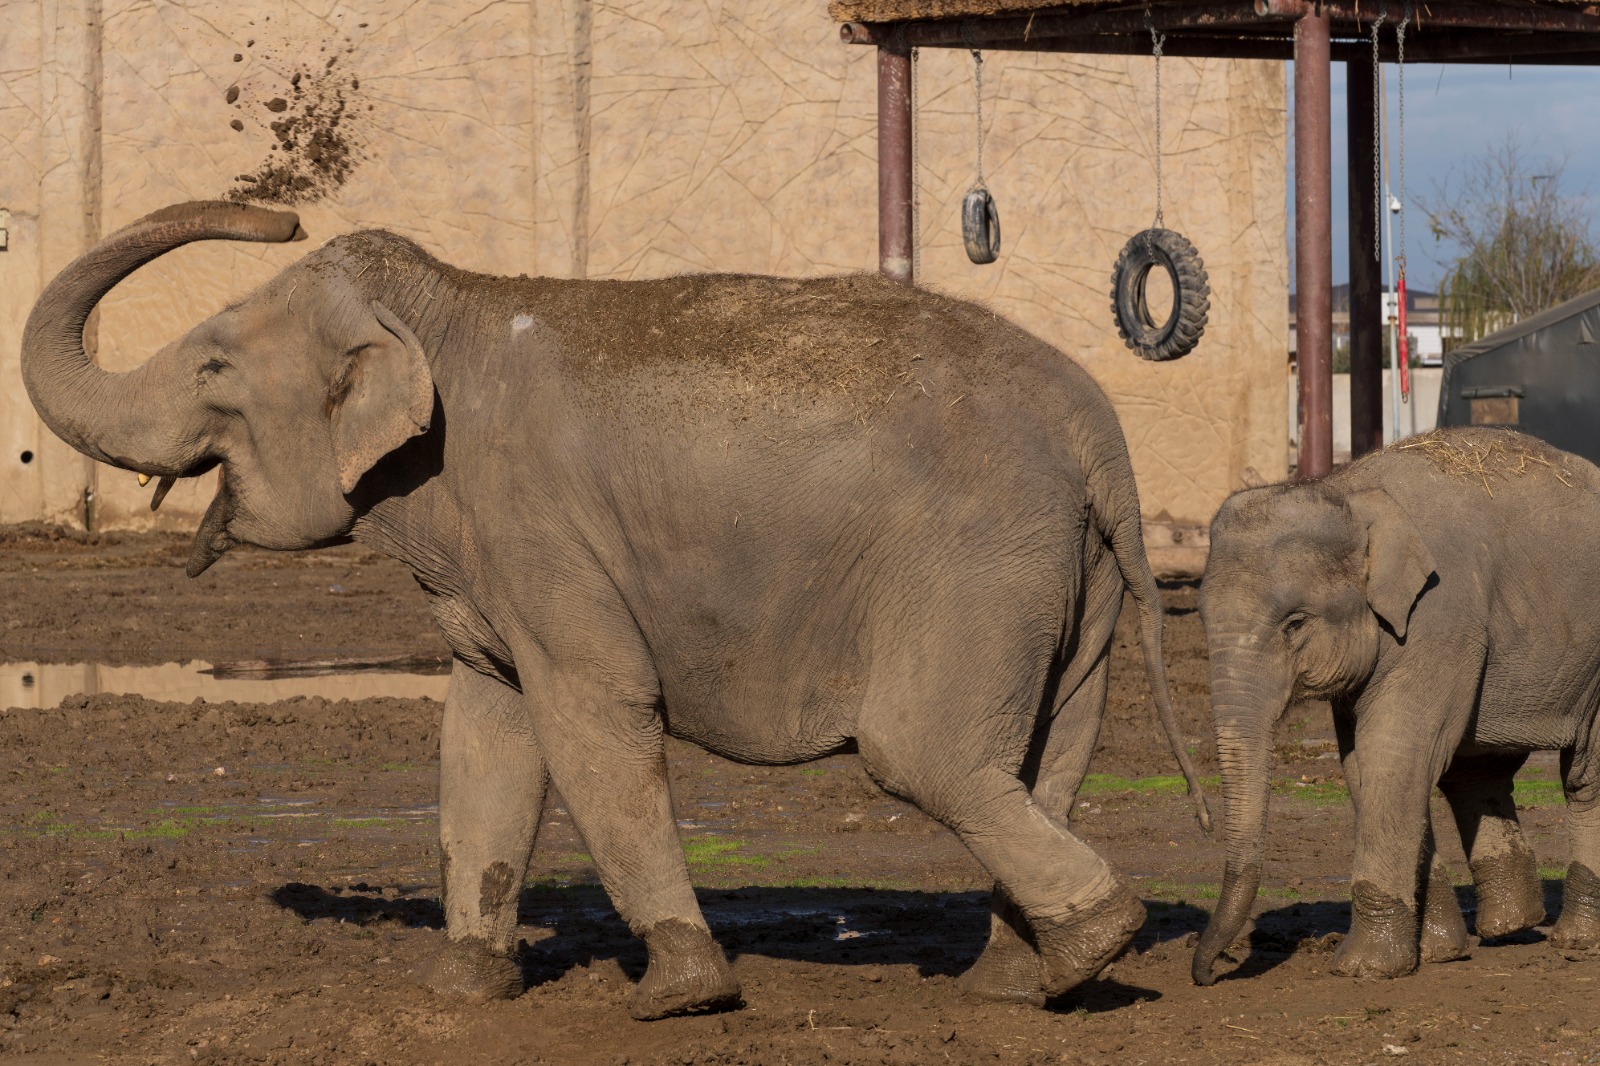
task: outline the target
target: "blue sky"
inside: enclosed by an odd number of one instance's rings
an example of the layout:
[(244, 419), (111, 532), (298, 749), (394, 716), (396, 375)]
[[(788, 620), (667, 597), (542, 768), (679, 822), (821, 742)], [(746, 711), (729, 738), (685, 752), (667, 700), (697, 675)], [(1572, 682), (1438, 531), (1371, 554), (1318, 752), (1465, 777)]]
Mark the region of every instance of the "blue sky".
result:
[[(1409, 284), (1432, 290), (1453, 256), (1433, 239), (1418, 203), (1437, 197), (1439, 188), (1492, 146), (1503, 144), (1508, 135), (1516, 134), (1534, 173), (1545, 173), (1547, 160), (1566, 161), (1562, 187), (1569, 196), (1588, 196), (1588, 202), (1600, 208), (1600, 68), (1409, 65), (1405, 75), (1406, 125), (1406, 248)], [(1348, 281), (1345, 129), (1345, 63), (1335, 62), (1332, 69), (1334, 281)], [(1390, 182), (1398, 181), (1396, 67), (1386, 65)], [(1291, 145), (1289, 208), (1293, 210)]]

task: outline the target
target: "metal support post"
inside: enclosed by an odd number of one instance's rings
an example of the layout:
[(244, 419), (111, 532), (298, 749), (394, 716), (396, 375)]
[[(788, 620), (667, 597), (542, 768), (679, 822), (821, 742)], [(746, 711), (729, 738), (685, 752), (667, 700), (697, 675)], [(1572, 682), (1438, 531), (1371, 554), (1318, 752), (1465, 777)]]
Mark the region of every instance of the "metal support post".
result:
[(1296, 20), (1294, 33), (1295, 225), (1297, 340), (1299, 376), (1300, 434), (1298, 454), (1298, 476), (1303, 479), (1324, 477), (1332, 471), (1331, 250), (1330, 18), (1325, 11), (1321, 15), (1308, 12)]
[(910, 49), (904, 44), (903, 35), (896, 35), (898, 39), (878, 46), (878, 153), (880, 273), (905, 285), (913, 283), (913, 208), (911, 77)]
[(1383, 407), (1381, 251), (1376, 242), (1377, 212), (1375, 94), (1370, 64), (1353, 60), (1346, 63), (1347, 85), (1348, 206), (1350, 283), (1350, 410), (1352, 459), (1381, 448), (1383, 443)]

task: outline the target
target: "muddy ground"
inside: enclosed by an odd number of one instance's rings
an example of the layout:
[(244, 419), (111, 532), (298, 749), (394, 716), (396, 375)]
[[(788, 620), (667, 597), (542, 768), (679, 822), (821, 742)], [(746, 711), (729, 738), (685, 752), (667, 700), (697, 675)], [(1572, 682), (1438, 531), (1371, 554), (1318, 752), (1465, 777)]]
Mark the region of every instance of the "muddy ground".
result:
[[(444, 937), (437, 897), (435, 778), (439, 705), (424, 699), (287, 700), (265, 705), (152, 703), (132, 694), (69, 697), (56, 709), (0, 712), (0, 1057), (19, 1062), (236, 1063), (1287, 1063), (1600, 1062), (1600, 962), (1564, 960), (1532, 932), (1399, 981), (1359, 983), (1326, 974), (1329, 953), (1347, 924), (1351, 824), (1324, 711), (1294, 712), (1285, 720), (1260, 916), (1231, 976), (1204, 990), (1188, 980), (1190, 945), (1214, 901), (1222, 844), (1198, 833), (1153, 720), (1130, 628), (1120, 629), (1108, 720), (1073, 826), (1138, 885), (1150, 912), (1134, 951), (1048, 1011), (964, 1003), (952, 979), (979, 951), (986, 928), (986, 879), (950, 834), (871, 786), (851, 756), (784, 770), (740, 767), (674, 742), (669, 755), (684, 844), (707, 917), (744, 985), (745, 1008), (716, 1016), (637, 1024), (624, 1007), (645, 956), (609, 907), (558, 796), (552, 798), (520, 910), (530, 991), (516, 1001), (474, 1007), (433, 999), (413, 977)], [(421, 596), (404, 570), (352, 548), (293, 557), (238, 551), (192, 583), (181, 574), (187, 542), (161, 537), (86, 538), (0, 530), (0, 661), (144, 663), (440, 654)], [(1206, 774), (1215, 773), (1205, 712), (1205, 657), (1192, 587), (1168, 588), (1168, 658), (1185, 726)], [(1553, 760), (1538, 758), (1518, 788), (1553, 910), (1559, 905), (1565, 842)], [(1453, 842), (1448, 852), (1464, 884), (1465, 866)]]

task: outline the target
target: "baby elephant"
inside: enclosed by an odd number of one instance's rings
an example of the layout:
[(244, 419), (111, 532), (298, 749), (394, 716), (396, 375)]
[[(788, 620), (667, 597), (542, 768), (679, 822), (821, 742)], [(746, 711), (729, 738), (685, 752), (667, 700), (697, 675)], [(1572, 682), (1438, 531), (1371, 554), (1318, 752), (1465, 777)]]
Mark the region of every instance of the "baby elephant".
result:
[(1600, 948), (1600, 726), (1600, 468), (1514, 431), (1471, 427), (1413, 437), (1322, 480), (1247, 490), (1227, 499), (1215, 519), (1200, 604), (1209, 646), (1215, 728), (1227, 807), (1227, 863), (1219, 905), (1197, 948), (1192, 970), (1196, 983), (1210, 985), (1216, 959), (1241, 932), (1261, 876), (1274, 725), (1288, 707), (1305, 700), (1329, 700), (1356, 816), (1351, 929), (1335, 956), (1335, 973), (1393, 978), (1465, 953), (1466, 929), (1429, 831), (1429, 800), (1437, 784), (1450, 803), (1478, 887), (1480, 936), (1503, 935), (1543, 921), (1542, 893), (1534, 858), (1517, 825), (1510, 780), (1530, 751), (1560, 749), (1573, 848), (1563, 909), (1551, 940), (1566, 952)]

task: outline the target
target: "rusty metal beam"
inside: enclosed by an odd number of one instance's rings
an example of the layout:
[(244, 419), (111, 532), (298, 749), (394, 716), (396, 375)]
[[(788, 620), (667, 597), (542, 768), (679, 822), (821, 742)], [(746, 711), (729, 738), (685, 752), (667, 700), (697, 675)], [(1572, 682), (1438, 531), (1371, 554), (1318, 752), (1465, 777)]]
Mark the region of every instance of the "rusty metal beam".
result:
[[(1600, 34), (1453, 29), (1412, 35), (1407, 41), (1407, 62), (1459, 64), (1513, 62), (1521, 66), (1593, 65), (1600, 54)], [(1163, 54), (1176, 57), (1285, 61), (1293, 59), (1293, 41), (1287, 25), (1269, 24), (1263, 33), (1248, 34), (1238, 31), (1174, 34), (1167, 38)], [(1041, 36), (1036, 33), (1026, 39), (997, 37), (979, 42), (984, 50), (1148, 56), (1152, 45), (1146, 32), (1130, 34), (1103, 34), (1092, 36)], [(1364, 38), (1334, 39), (1331, 46), (1332, 61), (1362, 61), (1370, 58), (1370, 42)], [(1380, 60), (1391, 64), (1399, 59), (1393, 36), (1385, 36), (1380, 45)], [(870, 35), (853, 39), (849, 43), (873, 43), (888, 36), (887, 27), (877, 26)], [(973, 45), (961, 39), (950, 39), (918, 47), (968, 48)], [(844, 31), (861, 24), (846, 24)]]
[[(1509, 30), (1541, 30), (1584, 33), (1600, 33), (1600, 16), (1591, 8), (1580, 10), (1550, 8), (1525, 4), (1491, 3), (1452, 0), (1448, 3), (1417, 4), (1415, 29), (1419, 34), (1443, 28), (1463, 28)], [(1270, 19), (1297, 19), (1318, 11), (1331, 20), (1334, 33), (1347, 33), (1352, 27), (1369, 26), (1377, 11), (1377, 5), (1368, 0), (1364, 4), (1359, 0), (1254, 0), (1253, 6), (1258, 17)], [(1392, 25), (1398, 16), (1398, 11), (1391, 7), (1388, 20)]]
[[(901, 37), (909, 47), (991, 47), (993, 41), (1029, 41), (1035, 39), (1144, 34), (1148, 42), (1148, 30), (1143, 7), (1109, 11), (1092, 11), (1019, 17), (934, 20), (888, 24), (849, 22), (840, 25), (841, 40), (848, 44), (879, 44)], [(1285, 32), (1296, 16), (1254, 15), (1252, 4), (1243, 0), (1154, 8), (1151, 14), (1153, 25), (1164, 32), (1216, 29), (1245, 26), (1260, 29), (1275, 22)]]
[(1331, 289), (1332, 284), (1331, 217), (1330, 21), (1327, 14), (1307, 13), (1295, 23), (1294, 104), (1296, 323), (1300, 421), (1298, 476), (1303, 479), (1320, 478), (1332, 471)]
[(878, 152), (880, 273), (905, 285), (913, 283), (913, 207), (911, 69), (910, 49), (902, 40), (880, 45), (878, 51)]
[[(840, 25), (841, 40), (848, 44), (878, 45), (894, 37), (910, 47), (998, 47), (1002, 41), (1021, 48), (1035, 41), (1148, 35), (1143, 8), (997, 18), (948, 19), (888, 24), (849, 22)], [(1309, 12), (1330, 18), (1330, 37), (1361, 37), (1376, 13), (1376, 5), (1367, 0), (1365, 8), (1358, 0), (1237, 0), (1163, 7), (1151, 10), (1152, 25), (1169, 34), (1232, 32), (1247, 37), (1284, 35), (1292, 24)], [(1578, 11), (1528, 5), (1453, 1), (1418, 6), (1415, 47), (1426, 47), (1429, 35), (1456, 30), (1537, 31), (1600, 36), (1600, 5)]]
[(1348, 168), (1348, 202), (1350, 289), (1350, 410), (1352, 459), (1383, 447), (1384, 410), (1382, 385), (1381, 266), (1375, 236), (1379, 213), (1375, 198), (1375, 166), (1377, 157), (1374, 89), (1370, 61), (1347, 63), (1346, 125)]

